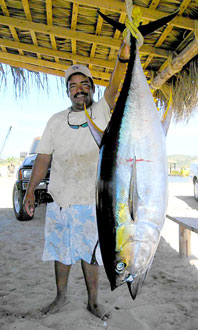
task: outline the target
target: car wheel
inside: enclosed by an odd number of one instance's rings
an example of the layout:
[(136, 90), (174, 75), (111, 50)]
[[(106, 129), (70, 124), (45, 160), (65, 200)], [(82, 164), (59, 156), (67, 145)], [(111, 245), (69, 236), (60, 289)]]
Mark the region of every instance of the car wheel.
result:
[(32, 219), (34, 215), (33, 213), (33, 216), (29, 216), (26, 212), (23, 207), (23, 203), (24, 193), (22, 191), (18, 190), (16, 185), (15, 183), (13, 190), (13, 207), (16, 218), (21, 221), (30, 220)]
[(197, 178), (194, 182), (194, 196), (195, 200), (197, 200), (198, 202), (198, 180)]

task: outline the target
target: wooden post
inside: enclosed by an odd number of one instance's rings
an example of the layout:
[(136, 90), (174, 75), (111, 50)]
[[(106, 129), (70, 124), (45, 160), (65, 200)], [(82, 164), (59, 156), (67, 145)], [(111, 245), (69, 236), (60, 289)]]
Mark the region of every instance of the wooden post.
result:
[(180, 257), (186, 256), (187, 257), (191, 255), (191, 231), (183, 226), (181, 225), (179, 225), (179, 251)]

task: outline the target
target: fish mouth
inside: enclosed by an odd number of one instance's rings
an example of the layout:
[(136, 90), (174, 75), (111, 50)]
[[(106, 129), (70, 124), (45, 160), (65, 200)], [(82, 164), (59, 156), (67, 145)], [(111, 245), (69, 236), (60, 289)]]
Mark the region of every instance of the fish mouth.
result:
[(132, 274), (132, 273), (125, 270), (122, 274), (118, 274), (118, 272), (117, 271), (116, 287), (120, 286), (125, 283), (127, 284), (129, 291), (130, 295), (134, 301), (136, 297), (139, 290), (142, 286), (147, 274), (148, 270), (145, 271), (145, 272), (137, 274)]
[(135, 300), (135, 299), (137, 295), (139, 286), (139, 282), (138, 281), (136, 285), (132, 285), (132, 284), (131, 282), (127, 282), (127, 287), (128, 285), (129, 292), (133, 300)]
[(137, 276), (137, 274), (130, 274), (132, 273), (127, 270), (128, 269), (122, 269), (124, 270), (119, 270), (121, 271), (116, 270), (116, 287), (120, 286), (125, 283), (133, 283), (135, 280)]
[(136, 297), (139, 291), (139, 290), (142, 286), (145, 279), (147, 273), (146, 273), (139, 276), (135, 275), (136, 276), (130, 275), (125, 281), (127, 284), (129, 291), (130, 294), (133, 300), (135, 300)]
[(120, 286), (126, 282), (129, 290), (130, 295), (134, 301), (138, 292), (140, 282), (139, 280), (139, 276), (130, 274), (129, 274), (123, 279), (122, 279), (118, 277), (116, 281), (116, 287)]

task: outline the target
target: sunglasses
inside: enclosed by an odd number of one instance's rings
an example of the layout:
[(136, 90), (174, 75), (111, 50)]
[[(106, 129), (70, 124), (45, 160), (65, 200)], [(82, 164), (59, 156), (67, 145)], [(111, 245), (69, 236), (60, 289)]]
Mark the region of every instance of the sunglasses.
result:
[[(70, 124), (69, 121), (69, 114), (70, 114), (72, 110), (70, 110), (67, 117), (67, 122), (69, 126), (73, 129), (79, 129), (80, 127), (84, 128), (88, 127), (88, 123), (87, 122), (80, 124)], [(91, 118), (92, 116), (92, 108), (91, 110)]]
[(73, 129), (80, 129), (78, 128), (83, 127), (84, 128), (88, 126), (88, 123), (86, 122), (82, 124), (78, 125), (78, 124), (73, 125), (69, 123), (69, 122), (68, 120), (68, 125)]

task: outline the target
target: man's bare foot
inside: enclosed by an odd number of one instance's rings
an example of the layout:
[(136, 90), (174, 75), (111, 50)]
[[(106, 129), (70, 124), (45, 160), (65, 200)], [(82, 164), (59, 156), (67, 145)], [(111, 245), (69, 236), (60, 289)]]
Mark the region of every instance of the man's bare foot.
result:
[(87, 308), (89, 312), (90, 312), (102, 320), (107, 320), (111, 318), (111, 313), (101, 305), (95, 304), (92, 306), (88, 304)]
[(41, 313), (44, 314), (52, 314), (60, 311), (63, 306), (65, 305), (66, 301), (66, 297), (56, 297), (54, 301), (50, 304), (42, 308)]

